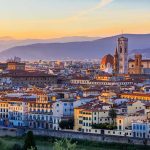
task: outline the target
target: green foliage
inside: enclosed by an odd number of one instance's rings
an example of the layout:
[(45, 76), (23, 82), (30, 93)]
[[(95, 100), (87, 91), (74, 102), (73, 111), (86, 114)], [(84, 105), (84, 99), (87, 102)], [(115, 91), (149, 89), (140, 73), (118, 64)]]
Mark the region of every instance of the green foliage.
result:
[(28, 131), (27, 135), (26, 136), (23, 148), (23, 150), (27, 150), (33, 148), (35, 149), (33, 150), (37, 150), (37, 149), (34, 138), (33, 133), (32, 131)]
[(14, 144), (11, 150), (22, 150), (22, 147), (18, 144)]
[(101, 124), (103, 123), (99, 124), (92, 124), (92, 128), (95, 129), (105, 129), (110, 130), (117, 129), (117, 127), (112, 124), (106, 123)]
[(110, 109), (109, 112), (109, 117), (113, 119), (113, 125), (114, 123), (114, 119), (116, 119), (117, 115), (116, 110), (112, 109)]
[(31, 147), (31, 148), (27, 150), (37, 150), (35, 148)]
[(65, 139), (61, 140), (56, 140), (56, 142), (54, 144), (54, 150), (76, 150), (76, 143), (72, 143), (71, 140)]
[(8, 144), (3, 141), (5, 140), (0, 139), (0, 150), (12, 150), (12, 148), (11, 148), (9, 144), (8, 146)]
[(72, 119), (68, 119), (70, 120), (63, 120), (59, 123), (59, 127), (62, 129), (73, 129), (74, 125), (74, 120)]

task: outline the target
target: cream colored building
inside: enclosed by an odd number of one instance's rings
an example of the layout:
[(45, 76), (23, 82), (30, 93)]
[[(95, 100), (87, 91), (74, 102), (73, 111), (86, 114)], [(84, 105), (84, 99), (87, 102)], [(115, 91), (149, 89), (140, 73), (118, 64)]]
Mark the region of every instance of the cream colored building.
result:
[(111, 103), (112, 105), (112, 103), (111, 99), (117, 97), (117, 94), (113, 92), (109, 91), (105, 91), (107, 92), (102, 92), (99, 97), (100, 101), (107, 103)]
[(116, 119), (117, 129), (120, 130), (125, 130), (130, 129), (132, 125), (132, 121), (137, 120), (144, 120), (148, 117), (145, 115), (118, 115)]
[(143, 102), (139, 101), (135, 101), (133, 102), (128, 102), (127, 105), (127, 112), (128, 114), (132, 114), (136, 113), (136, 112), (141, 110), (145, 110), (145, 104)]

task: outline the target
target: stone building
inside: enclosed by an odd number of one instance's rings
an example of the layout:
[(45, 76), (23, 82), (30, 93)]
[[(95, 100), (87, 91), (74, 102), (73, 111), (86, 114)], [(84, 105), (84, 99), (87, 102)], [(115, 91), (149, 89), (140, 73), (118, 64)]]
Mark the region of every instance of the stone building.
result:
[(25, 71), (19, 70), (21, 71), (10, 71), (7, 73), (3, 74), (2, 73), (0, 78), (4, 80), (3, 81), (9, 78), (9, 80), (11, 84), (13, 87), (16, 86), (26, 86), (31, 85), (39, 87), (43, 87), (47, 85), (52, 85), (57, 84), (57, 76), (44, 73), (45, 72), (33, 71)]
[(0, 63), (0, 70), (25, 70), (25, 63), (17, 62), (12, 61), (10, 62), (4, 63)]
[(135, 57), (135, 59), (129, 59), (128, 64), (128, 73), (131, 74), (150, 74), (150, 59), (142, 59), (142, 55), (140, 54), (136, 54)]
[(25, 70), (25, 63), (15, 62), (8, 62), (7, 65), (7, 70)]

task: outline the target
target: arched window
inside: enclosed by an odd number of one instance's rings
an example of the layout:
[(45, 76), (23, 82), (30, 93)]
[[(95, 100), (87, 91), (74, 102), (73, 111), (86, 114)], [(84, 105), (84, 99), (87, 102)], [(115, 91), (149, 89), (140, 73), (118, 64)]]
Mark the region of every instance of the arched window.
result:
[(120, 47), (120, 53), (122, 53), (122, 47)]

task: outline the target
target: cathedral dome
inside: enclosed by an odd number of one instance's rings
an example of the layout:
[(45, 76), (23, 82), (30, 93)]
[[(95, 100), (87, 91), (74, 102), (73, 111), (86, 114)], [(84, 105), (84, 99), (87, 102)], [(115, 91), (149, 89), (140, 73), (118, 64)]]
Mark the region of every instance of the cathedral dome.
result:
[(115, 58), (111, 55), (109, 54), (107, 55), (106, 55), (102, 58), (101, 65), (107, 65), (109, 62), (112, 66), (113, 65), (114, 59)]
[(108, 54), (109, 55), (105, 55), (102, 59), (100, 65), (100, 70), (108, 73), (112, 73), (113, 66), (114, 62), (114, 57), (112, 55)]

